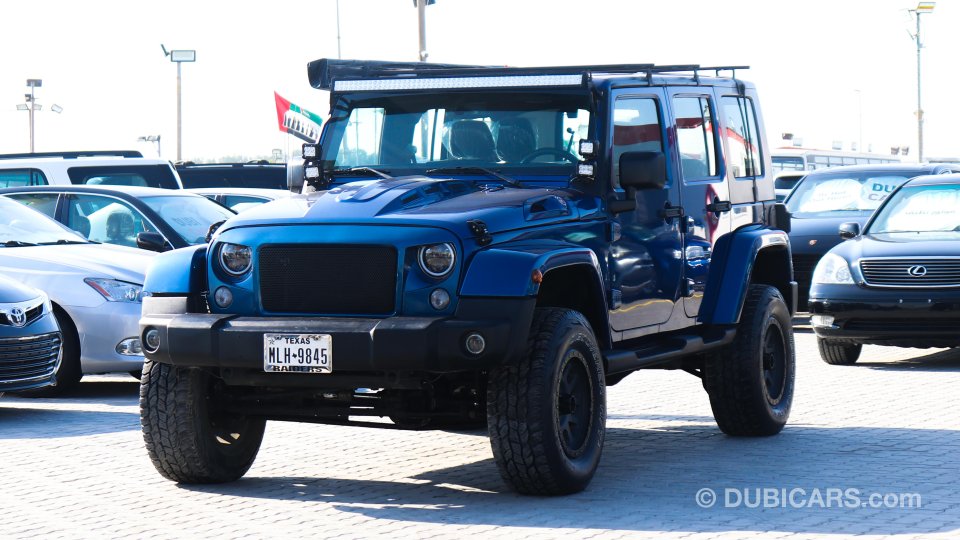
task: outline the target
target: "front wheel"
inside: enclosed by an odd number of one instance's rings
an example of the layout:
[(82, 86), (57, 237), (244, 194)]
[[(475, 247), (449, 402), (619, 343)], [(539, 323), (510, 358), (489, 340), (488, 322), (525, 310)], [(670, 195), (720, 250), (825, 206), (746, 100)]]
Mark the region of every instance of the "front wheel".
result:
[(488, 428), (494, 457), (502, 477), (511, 488), (523, 494), (558, 495), (580, 492), (589, 484), (599, 463), (604, 440), (606, 415), (605, 390), (602, 359), (593, 331), (584, 317), (576, 311), (556, 308), (537, 308), (529, 335), (527, 353), (517, 364), (491, 370), (487, 391)]
[(833, 365), (853, 365), (859, 358), (862, 348), (862, 344), (852, 344), (827, 340), (819, 337), (817, 339), (818, 349), (822, 360), (826, 363)]
[(791, 409), (795, 379), (795, 353), (791, 317), (779, 290), (767, 285), (750, 285), (734, 341), (719, 353), (708, 357), (705, 365), (704, 381), (717, 424), (725, 434), (739, 436), (767, 436), (779, 433), (786, 423)]
[(264, 432), (265, 420), (227, 413), (218, 409), (214, 393), (216, 379), (209, 373), (197, 368), (181, 368), (147, 360), (141, 377), (140, 400), (141, 421), (145, 444), (151, 460), (160, 474), (170, 480), (183, 483), (219, 483), (233, 481), (243, 476), (252, 464), (257, 454)]

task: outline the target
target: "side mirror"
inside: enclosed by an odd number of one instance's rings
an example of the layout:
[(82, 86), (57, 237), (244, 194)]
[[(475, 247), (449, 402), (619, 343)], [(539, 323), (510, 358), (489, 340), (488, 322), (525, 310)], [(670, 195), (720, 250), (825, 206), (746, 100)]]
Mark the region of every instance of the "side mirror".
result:
[(286, 165), (286, 180), (288, 190), (297, 194), (301, 193), (304, 183), (304, 166), (302, 161), (288, 161)]
[(159, 252), (163, 252), (167, 250), (167, 244), (165, 238), (160, 234), (156, 232), (143, 231), (137, 234), (136, 239), (136, 243), (138, 248), (151, 251)]
[(861, 231), (859, 223), (855, 222), (847, 222), (841, 224), (838, 231), (841, 238), (845, 240), (854, 238), (860, 235)]
[(638, 151), (634, 152), (627, 152), (621, 155), (619, 167), (620, 185), (626, 189), (662, 189), (666, 182), (666, 168), (665, 157), (662, 152), (651, 152)]

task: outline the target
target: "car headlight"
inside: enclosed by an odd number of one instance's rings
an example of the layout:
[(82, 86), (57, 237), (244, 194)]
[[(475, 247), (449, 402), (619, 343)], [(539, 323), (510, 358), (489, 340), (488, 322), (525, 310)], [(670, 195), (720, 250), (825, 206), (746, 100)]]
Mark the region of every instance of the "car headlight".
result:
[(845, 259), (837, 255), (828, 253), (822, 257), (816, 266), (812, 278), (812, 282), (818, 284), (854, 284), (849, 265)]
[(219, 258), (221, 267), (231, 276), (241, 276), (250, 270), (252, 263), (252, 249), (247, 246), (229, 243), (222, 243), (219, 248)]
[(456, 255), (454, 248), (450, 243), (443, 243), (421, 247), (419, 253), (419, 262), (422, 270), (429, 275), (435, 277), (440, 277), (444, 276), (450, 272), (454, 266)]
[(142, 294), (142, 286), (137, 284), (117, 280), (101, 278), (87, 278), (83, 281), (99, 293), (107, 300), (112, 302), (140, 303)]

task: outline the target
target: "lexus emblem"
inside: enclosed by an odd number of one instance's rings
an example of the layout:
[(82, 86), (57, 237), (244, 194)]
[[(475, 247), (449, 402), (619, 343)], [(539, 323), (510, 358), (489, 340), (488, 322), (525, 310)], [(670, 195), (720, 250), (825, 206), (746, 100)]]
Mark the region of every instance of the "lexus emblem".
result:
[(907, 272), (910, 276), (917, 277), (924, 277), (927, 273), (927, 267), (919, 265), (915, 265), (910, 267)]
[(25, 325), (26, 321), (26, 315), (24, 311), (20, 308), (13, 308), (9, 313), (10, 320), (14, 326), (21, 327)]

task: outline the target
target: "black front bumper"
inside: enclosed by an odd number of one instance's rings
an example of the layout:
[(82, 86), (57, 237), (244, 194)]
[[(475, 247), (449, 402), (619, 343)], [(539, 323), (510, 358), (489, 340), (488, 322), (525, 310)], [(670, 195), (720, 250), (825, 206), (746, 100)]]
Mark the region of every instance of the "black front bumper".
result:
[[(461, 299), (454, 317), (392, 317), (383, 319), (338, 317), (243, 317), (234, 315), (185, 313), (187, 301), (182, 297), (149, 297), (144, 299), (141, 323), (141, 338), (149, 327), (160, 330), (160, 348), (152, 353), (144, 351), (148, 360), (180, 366), (234, 368), (263, 372), (263, 335), (269, 333), (328, 334), (332, 336), (332, 374), (366, 374), (404, 371), (437, 373), (480, 370), (516, 360), (524, 352), (536, 298)], [(479, 355), (469, 354), (462, 344), (470, 332), (480, 332), (486, 343), (486, 349)], [(279, 373), (271, 376), (282, 377), (295, 374)]]
[(882, 290), (848, 286), (828, 286), (818, 285), (809, 301), (810, 315), (828, 315), (835, 318), (831, 326), (813, 326), (815, 333), (821, 338), (854, 343), (904, 346), (913, 347), (951, 347), (960, 346), (960, 291), (938, 290)]

